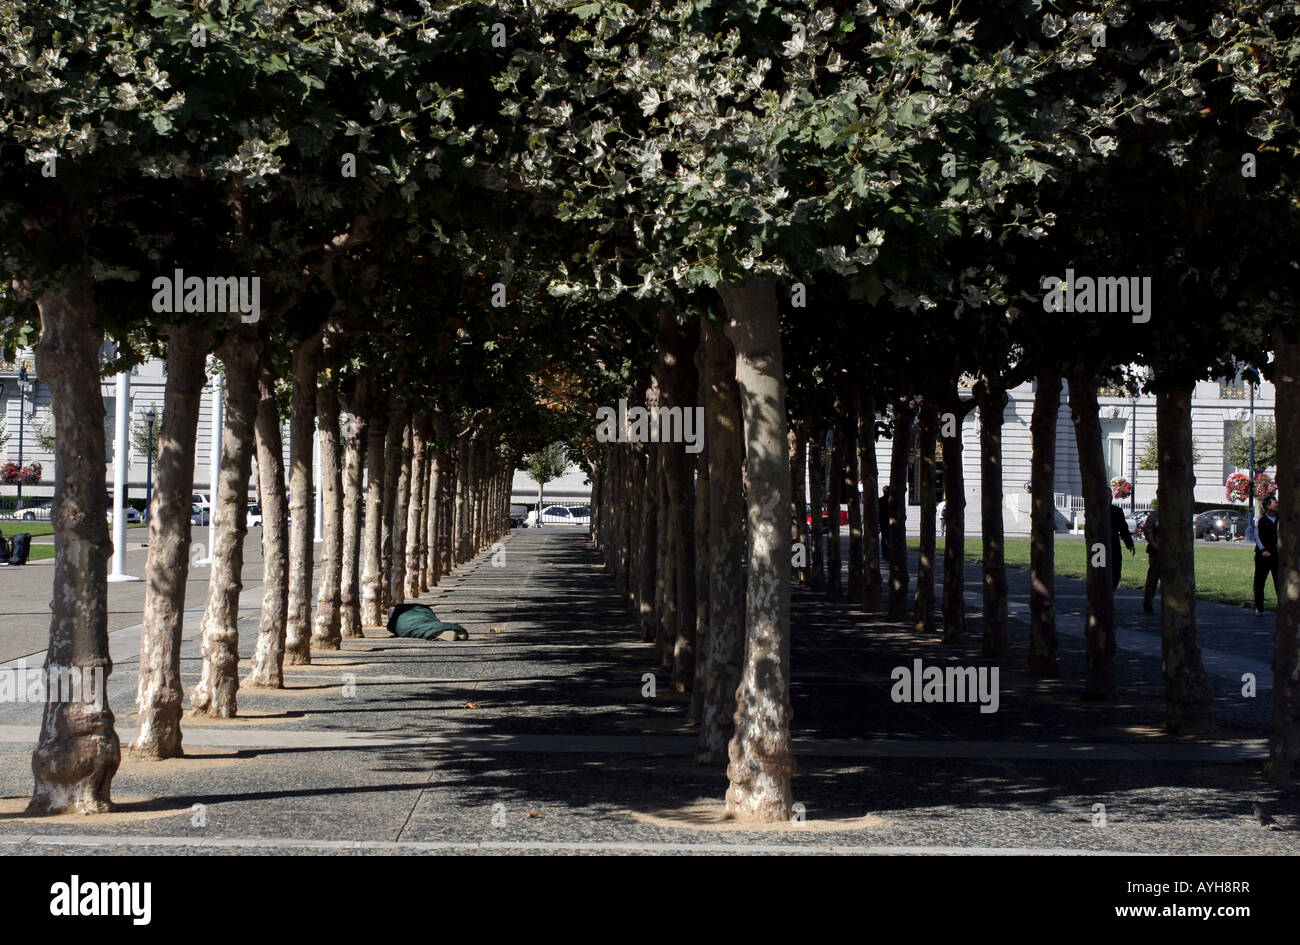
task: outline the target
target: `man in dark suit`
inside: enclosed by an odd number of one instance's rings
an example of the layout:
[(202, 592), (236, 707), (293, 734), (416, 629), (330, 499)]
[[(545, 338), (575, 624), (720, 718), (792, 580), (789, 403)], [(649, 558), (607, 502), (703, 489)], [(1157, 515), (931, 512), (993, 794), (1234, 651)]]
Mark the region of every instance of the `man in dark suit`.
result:
[(1278, 594), (1279, 567), (1277, 548), (1277, 516), (1278, 506), (1276, 498), (1270, 497), (1264, 503), (1264, 513), (1258, 520), (1256, 527), (1255, 565), (1254, 574), (1254, 597), (1257, 616), (1264, 616), (1264, 587), (1267, 576), (1271, 573), (1276, 594)]
[(1122, 566), (1121, 556), (1121, 542), (1126, 545), (1131, 554), (1135, 554), (1135, 547), (1132, 536), (1122, 511), (1118, 506), (1111, 504), (1111, 559), (1109, 563), (1112, 570), (1112, 590), (1116, 589), (1120, 583)]
[(1159, 581), (1158, 536), (1158, 513), (1153, 508), (1144, 521), (1142, 527), (1147, 540), (1146, 553), (1148, 557), (1148, 570), (1144, 594), (1143, 610), (1149, 614), (1154, 611), (1153, 602)]

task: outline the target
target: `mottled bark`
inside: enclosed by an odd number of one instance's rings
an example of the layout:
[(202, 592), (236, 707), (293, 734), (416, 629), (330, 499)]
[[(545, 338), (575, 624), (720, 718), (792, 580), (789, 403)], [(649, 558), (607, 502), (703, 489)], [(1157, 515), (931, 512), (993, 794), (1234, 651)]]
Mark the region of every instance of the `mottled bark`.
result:
[(702, 321), (702, 337), (708, 393), (703, 399), (706, 420), (705, 455), (708, 468), (708, 540), (700, 546), (707, 551), (710, 594), (707, 648), (697, 688), (702, 694), (696, 759), (701, 763), (720, 764), (728, 759), (728, 744), (733, 734), (737, 692), (744, 646), (746, 580), (742, 566), (746, 536), (741, 472), (744, 459), (744, 437), (734, 350), (721, 325)]
[(342, 472), (340, 426), (337, 373), (328, 367), (326, 378), (317, 390), (317, 408), (320, 449), (322, 503), (322, 536), (320, 585), (310, 647), (320, 650), (338, 650), (341, 646), (341, 598), (344, 542)]
[(426, 443), (428, 427), (427, 416), (419, 415), (413, 419), (411, 429), (410, 470), (410, 498), (407, 517), (405, 555), (406, 583), (406, 597), (418, 598), (422, 591), (423, 551), (426, 539), (426, 507), (428, 483), (428, 473), (426, 461)]
[[(1111, 491), (1105, 467), (1095, 377), (1085, 372), (1068, 374), (1068, 393), (1076, 439), (1085, 508), (1085, 537), (1088, 561), (1086, 584), (1087, 601), (1085, 630), (1086, 672), (1084, 699), (1092, 701), (1111, 701), (1117, 696), (1115, 610), (1110, 569), (1114, 565), (1111, 560), (1110, 521)], [(1104, 562), (1099, 566), (1093, 562), (1098, 560)]]
[(863, 535), (862, 552), (864, 579), (864, 608), (871, 612), (880, 612), (884, 604), (880, 576), (880, 528), (878, 502), (879, 490), (879, 479), (876, 452), (876, 422), (874, 397), (862, 393), (859, 403), (859, 469), (862, 482), (863, 520)]
[(363, 627), (377, 627), (383, 624), (382, 577), (383, 493), (385, 470), (385, 444), (387, 425), (381, 420), (372, 420), (368, 426), (366, 441), (366, 489), (360, 588), (360, 619)]
[(391, 577), (393, 569), (395, 517), (398, 500), (398, 487), (402, 462), (402, 446), (407, 413), (402, 407), (394, 407), (388, 418), (384, 444), (383, 488), (382, 499), (380, 561), (377, 595), (379, 619), (377, 623), (385, 623), (388, 609), (391, 603)]
[(50, 390), (55, 427), (55, 488), (51, 512), (55, 553), (49, 644), (43, 671), (82, 683), (79, 699), (45, 701), (38, 743), (32, 757), (34, 787), (28, 814), (91, 813), (111, 810), (111, 784), (120, 762), (120, 746), (105, 688), (112, 670), (107, 633), (107, 560), (110, 554), (105, 487), (105, 430), (98, 358), (104, 335), (96, 312), (93, 281), (87, 267), (63, 286), (47, 289), (37, 300), (42, 335), (36, 350), (37, 373)]
[(935, 631), (934, 565), (937, 548), (936, 511), (936, 445), (939, 417), (935, 406), (928, 397), (920, 409), (918, 431), (919, 449), (918, 490), (920, 503), (919, 544), (917, 583), (914, 599), (913, 623), (916, 631), (929, 634)]
[(903, 393), (894, 402), (894, 432), (891, 448), (890, 481), (891, 491), (889, 505), (889, 585), (888, 612), (891, 619), (899, 621), (907, 620), (909, 572), (906, 540), (907, 474), (916, 405), (911, 393)]
[(792, 424), (790, 430), (790, 439), (792, 443), (792, 492), (793, 540), (797, 548), (802, 548), (802, 553), (795, 558), (799, 563), (793, 566), (794, 581), (798, 584), (806, 586), (809, 582), (808, 554), (809, 550), (809, 531), (804, 509), (808, 504), (806, 480), (808, 459), (807, 438), (801, 424)]
[[(414, 549), (408, 547), (408, 529), (411, 512), (410, 506), (412, 489), (413, 451), (412, 424), (406, 423), (401, 434), (400, 459), (395, 501), (393, 505), (391, 570), (389, 578), (389, 601), (391, 606), (403, 603), (405, 599), (407, 560), (415, 555)], [(418, 523), (418, 511), (415, 517)]]
[(1060, 672), (1057, 656), (1058, 644), (1055, 605), (1055, 574), (1054, 563), (1055, 529), (1054, 478), (1057, 441), (1057, 421), (1060, 404), (1060, 375), (1050, 371), (1041, 371), (1038, 375), (1031, 425), (1032, 454), (1031, 485), (1030, 638), (1028, 672), (1033, 676), (1056, 678)]
[(982, 386), (979, 398), (980, 409), (982, 575), (983, 605), (982, 612), (983, 640), (982, 651), (985, 656), (1003, 659), (1009, 655), (1010, 643), (1008, 613), (1003, 514), (1002, 432), (1006, 398), (1004, 390), (999, 386)]
[(1204, 734), (1213, 729), (1212, 711), (1213, 693), (1203, 665), (1197, 630), (1194, 538), (1191, 521), (1195, 514), (1192, 412), (1191, 384), (1184, 388), (1156, 392), (1158, 463), (1159, 553), (1161, 592), (1162, 662), (1166, 697), (1166, 730), (1172, 734)]
[(284, 480), (283, 444), (275, 394), (276, 376), (268, 356), (264, 357), (259, 373), (259, 396), (255, 425), (258, 478), (261, 492), (263, 520), (261, 530), (263, 558), (263, 590), (257, 640), (250, 673), (243, 683), (250, 687), (283, 688), (283, 667), (289, 586), (288, 528)]
[(283, 661), (291, 665), (311, 663), (310, 640), (312, 629), (312, 590), (314, 567), (315, 512), (313, 459), (316, 429), (317, 374), (322, 340), (319, 332), (299, 345), (293, 358), (293, 387), (290, 422), (289, 521), (289, 563), (287, 612)]
[(739, 286), (725, 286), (721, 291), (727, 313), (726, 330), (736, 350), (736, 374), (741, 397), (748, 487), (748, 576), (745, 643), (741, 681), (737, 691), (736, 730), (729, 747), (727, 812), (740, 821), (783, 822), (790, 820), (795, 765), (790, 738), (790, 542), (786, 512), (789, 500), (790, 469), (786, 441), (787, 417), (779, 322), (774, 279), (753, 277)]
[(239, 597), (242, 591), (243, 545), (246, 534), (248, 487), (255, 439), (254, 426), (258, 402), (258, 361), (255, 342), (242, 325), (224, 341), (218, 353), (226, 373), (226, 400), (217, 493), (212, 512), (214, 539), (206, 609), (200, 625), (202, 665), (200, 680), (191, 693), (191, 707), (196, 714), (229, 718), (237, 714)]
[(137, 698), (137, 735), (130, 747), (133, 757), (159, 759), (183, 756), (181, 721), (184, 701), (180, 657), (191, 543), (191, 504), (197, 431), (210, 335), (200, 326), (183, 325), (168, 329), (165, 400), (158, 436), (158, 453), (154, 468), (153, 504), (149, 516), (149, 547), (145, 571), (145, 592)]
[(345, 639), (362, 637), (360, 573), (363, 534), (362, 523), (362, 510), (365, 500), (363, 479), (365, 446), (369, 439), (369, 427), (364, 414), (366, 378), (358, 380), (358, 391), (351, 405), (347, 434), (344, 440), (345, 452), (342, 480), (343, 494), (343, 523), (340, 598), (340, 615), (341, 637)]
[(1278, 329), (1272, 336), (1275, 354), (1271, 374), (1276, 390), (1278, 517), (1279, 590), (1273, 664), (1273, 723), (1266, 774), (1271, 781), (1284, 782), (1300, 777), (1300, 344)]

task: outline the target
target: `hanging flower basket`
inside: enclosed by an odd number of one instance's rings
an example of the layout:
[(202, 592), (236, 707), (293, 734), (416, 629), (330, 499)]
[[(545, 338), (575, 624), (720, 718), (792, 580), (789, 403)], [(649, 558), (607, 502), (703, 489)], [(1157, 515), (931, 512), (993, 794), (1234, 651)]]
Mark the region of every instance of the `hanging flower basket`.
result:
[(25, 466), (20, 466), (15, 462), (9, 462), (0, 466), (0, 482), (11, 485), (27, 484), (39, 484), (42, 476), (42, 466), (38, 462)]
[(1127, 480), (1122, 477), (1117, 477), (1111, 481), (1111, 485), (1112, 497), (1116, 499), (1125, 499), (1131, 496), (1133, 491), (1133, 487)]
[(1255, 496), (1259, 499), (1267, 499), (1275, 496), (1277, 492), (1277, 483), (1266, 474), (1262, 473), (1257, 473), (1255, 480)]
[(1248, 500), (1250, 484), (1248, 474), (1237, 472), (1230, 475), (1225, 484), (1226, 498), (1234, 502), (1244, 503)]

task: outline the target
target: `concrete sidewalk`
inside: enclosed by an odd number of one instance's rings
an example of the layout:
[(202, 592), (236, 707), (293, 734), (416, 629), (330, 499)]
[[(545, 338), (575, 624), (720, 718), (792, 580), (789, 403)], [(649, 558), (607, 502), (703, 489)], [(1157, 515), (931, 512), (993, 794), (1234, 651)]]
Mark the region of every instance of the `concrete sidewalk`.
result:
[[(1026, 679), (1009, 662), (1001, 668), (999, 711), (983, 715), (971, 704), (899, 704), (891, 700), (891, 669), (914, 660), (991, 665), (898, 625), (796, 592), (792, 643), (796, 800), (805, 806), (806, 826), (773, 831), (693, 829), (675, 811), (724, 797), (725, 771), (691, 763), (694, 733), (683, 721), (685, 704), (660, 674), (655, 698), (642, 697), (644, 675), (658, 673), (652, 646), (640, 642), (584, 532), (556, 529), (518, 531), (506, 540), (506, 567), (494, 568), (488, 554), (457, 570), (428, 600), (440, 618), (465, 624), (471, 637), (463, 642), (406, 640), (375, 633), (287, 672), (287, 690), (241, 690), (239, 720), (185, 723), (189, 757), (162, 763), (125, 762), (113, 785), (123, 812), (106, 816), (29, 820), (0, 814), (0, 850), (17, 854), (128, 852), (503, 853), (536, 852), (1160, 852), (1296, 853), (1295, 832), (1260, 830), (1249, 805), (1261, 801), (1288, 828), (1300, 813), (1296, 792), (1264, 785), (1253, 776), (1263, 746), (1256, 732), (1227, 730), (1215, 740), (1185, 743), (1159, 734), (1161, 704), (1138, 692), (1109, 707), (1081, 704), (1069, 676), (1055, 683)], [(40, 706), (0, 705), (0, 794), (13, 798), (31, 791), (30, 756)], [(109, 684), (124, 744), (129, 737), (135, 680), (124, 659)], [(188, 629), (182, 662), (188, 686), (198, 677), (197, 643)], [(253, 645), (251, 624), (239, 647), (246, 659)], [(1096, 824), (1097, 804), (1105, 805), (1105, 826)]]

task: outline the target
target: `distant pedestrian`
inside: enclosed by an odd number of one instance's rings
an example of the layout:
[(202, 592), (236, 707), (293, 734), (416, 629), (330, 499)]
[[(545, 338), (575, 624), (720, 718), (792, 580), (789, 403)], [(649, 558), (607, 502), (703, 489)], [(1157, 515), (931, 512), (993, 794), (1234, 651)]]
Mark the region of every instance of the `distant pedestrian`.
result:
[(945, 500), (938, 505), (938, 514), (940, 534), (946, 537), (946, 532), (948, 521), (948, 507)]
[(1122, 510), (1118, 506), (1111, 504), (1111, 546), (1112, 590), (1116, 589), (1120, 583), (1122, 567), (1121, 552), (1121, 542), (1126, 545), (1132, 555), (1136, 553), (1132, 536)]
[(885, 485), (878, 501), (878, 515), (881, 538), (881, 554), (882, 560), (887, 560), (890, 555), (890, 508), (891, 486)]
[(1144, 594), (1143, 610), (1149, 614), (1154, 611), (1153, 602), (1160, 576), (1158, 537), (1158, 512), (1153, 509), (1144, 520), (1142, 527), (1147, 540), (1146, 553), (1148, 557), (1148, 569)]
[(1264, 589), (1266, 578), (1271, 573), (1276, 594), (1281, 598), (1278, 586), (1279, 572), (1277, 541), (1277, 518), (1278, 504), (1275, 497), (1270, 497), (1265, 501), (1264, 510), (1256, 525), (1256, 537), (1254, 579), (1254, 599), (1257, 616), (1264, 616)]

